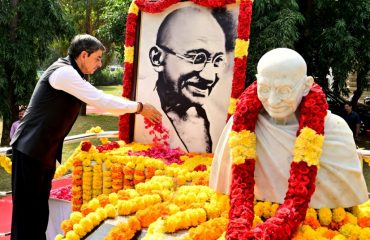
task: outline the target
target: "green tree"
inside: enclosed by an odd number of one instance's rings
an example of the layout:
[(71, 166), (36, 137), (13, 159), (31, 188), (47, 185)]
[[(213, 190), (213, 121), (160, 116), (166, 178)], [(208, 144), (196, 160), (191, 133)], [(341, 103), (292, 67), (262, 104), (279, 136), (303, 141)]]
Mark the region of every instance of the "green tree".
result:
[(253, 11), (251, 27), (250, 48), (249, 48), (247, 72), (247, 85), (254, 81), (255, 77), (258, 60), (262, 57), (263, 54), (272, 49), (280, 47), (294, 48), (294, 44), (299, 40), (299, 29), (302, 25), (304, 21), (304, 17), (299, 10), (299, 6), (296, 1), (292, 0), (287, 1), (279, 0), (270, 1), (266, 0), (261, 0), (259, 1), (255, 1), (253, 5)]
[(0, 96), (0, 114), (3, 120), (3, 124), (1, 145), (7, 145), (9, 142), (9, 131), (12, 122), (17, 119), (19, 105), (27, 104), (37, 81), (37, 69), (41, 61), (47, 57), (48, 47), (52, 40), (58, 37), (63, 36), (71, 30), (68, 26), (68, 22), (64, 19), (60, 6), (58, 2), (45, 0), (33, 1), (6, 0), (0, 2)]
[[(103, 59), (103, 68), (112, 61), (113, 57), (117, 55), (117, 53), (123, 53), (125, 24), (128, 8), (131, 2), (130, 0), (61, 0), (63, 8), (70, 20), (71, 18), (74, 24), (74, 28), (77, 33), (86, 33), (97, 37), (105, 45), (106, 49)], [(66, 44), (63, 40), (57, 43), (59, 49), (64, 49)], [(86, 104), (83, 104), (81, 111), (81, 115), (86, 115)], [(120, 60), (123, 58), (118, 54)], [(90, 79), (88, 75), (87, 77), (88, 81)]]
[(306, 19), (305, 25), (301, 30), (301, 39), (296, 45), (297, 49), (307, 59), (309, 70), (319, 83), (327, 89), (328, 87), (325, 77), (328, 73), (328, 68), (331, 67), (333, 71), (334, 79), (333, 89), (334, 93), (348, 95), (348, 91), (346, 81), (349, 73), (357, 72), (357, 87), (352, 100), (355, 105), (368, 84), (367, 79), (370, 63), (370, 34), (369, 30), (370, 16), (370, 1), (366, 0), (360, 0), (346, 1), (342, 0), (332, 1), (328, 0), (312, 1), (301, 1), (301, 10), (304, 14)]
[(131, 3), (131, 0), (107, 0), (106, 5), (103, 9), (101, 18), (103, 23), (99, 29), (98, 28), (97, 34), (109, 48), (111, 55), (117, 56), (119, 61), (123, 63), (124, 53), (125, 36), (126, 20), (127, 16), (129, 7)]
[(291, 0), (287, 1), (277, 0), (271, 1), (262, 0), (254, 2), (251, 29), (251, 41), (248, 59), (247, 84), (249, 84), (255, 79), (256, 65), (260, 57), (267, 51), (277, 47), (287, 47), (295, 49), (304, 57), (308, 65), (308, 74), (314, 76), (316, 81), (328, 91), (328, 83), (326, 77), (331, 66), (334, 77), (333, 91), (337, 94), (349, 94), (345, 81), (349, 73), (357, 72), (357, 89), (352, 99), (354, 103), (357, 102), (363, 91), (368, 85), (367, 79), (370, 63), (370, 34), (369, 30), (370, 14), (370, 1), (364, 0), (345, 1), (341, 0), (324, 0), (314, 1), (310, 0), (296, 1)]

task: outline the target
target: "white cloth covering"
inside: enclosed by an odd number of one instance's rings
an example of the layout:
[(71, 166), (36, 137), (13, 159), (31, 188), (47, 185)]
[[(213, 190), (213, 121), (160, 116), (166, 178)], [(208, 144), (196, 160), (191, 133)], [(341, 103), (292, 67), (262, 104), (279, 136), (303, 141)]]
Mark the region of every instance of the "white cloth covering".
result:
[[(325, 138), (323, 146), (323, 152), (320, 161), (320, 165), (316, 182), (316, 189), (310, 203), (310, 207), (319, 208), (351, 207), (365, 202), (368, 198), (368, 193), (362, 170), (362, 166), (357, 154), (355, 145), (351, 131), (343, 119), (336, 115), (331, 114), (329, 110), (325, 120)], [(268, 116), (259, 113), (256, 127), (257, 143), (257, 158), (255, 172), (255, 195), (257, 199), (279, 203), (283, 203), (288, 185), (289, 173), (293, 155), (293, 151), (298, 124), (288, 125), (280, 125), (274, 124), (268, 120)], [(215, 153), (210, 176), (210, 187), (219, 192), (228, 194), (231, 181), (231, 162), (229, 156), (228, 136), (232, 126), (232, 118), (230, 118), (221, 136), (217, 147)]]
[(49, 201), (49, 217), (48, 226), (46, 232), (46, 236), (47, 240), (54, 240), (55, 238), (58, 234), (62, 234), (63, 232), (61, 228), (61, 224), (64, 220), (69, 219), (71, 212), (71, 202), (63, 200), (61, 200), (50, 198)]
[(82, 79), (76, 70), (71, 66), (64, 66), (54, 71), (49, 78), (49, 82), (52, 87), (58, 90), (64, 91), (74, 96), (84, 102), (88, 104), (96, 107), (104, 111), (110, 112), (115, 115), (122, 115), (128, 113), (132, 113), (136, 112), (138, 106), (136, 102), (130, 101), (123, 98), (104, 93), (103, 91), (97, 89), (88, 82)]

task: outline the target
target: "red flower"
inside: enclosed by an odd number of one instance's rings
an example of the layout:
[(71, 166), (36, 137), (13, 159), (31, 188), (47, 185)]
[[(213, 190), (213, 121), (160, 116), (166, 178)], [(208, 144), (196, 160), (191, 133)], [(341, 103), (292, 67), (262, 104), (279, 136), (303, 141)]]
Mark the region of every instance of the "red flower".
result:
[(201, 164), (197, 165), (194, 169), (194, 171), (206, 171), (207, 170), (207, 166), (204, 164)]
[[(246, 40), (248, 40), (250, 35), (250, 26), (252, 14), (252, 2), (250, 1), (242, 1), (240, 5), (239, 15), (238, 22), (239, 20), (238, 27), (238, 38)], [(248, 27), (243, 27), (243, 26), (247, 26)]]
[(113, 142), (108, 143), (101, 145), (97, 146), (96, 149), (100, 152), (102, 152), (115, 149), (115, 148), (119, 148), (120, 147), (118, 143), (113, 141)]
[(125, 45), (126, 46), (131, 47), (135, 45), (137, 21), (138, 16), (136, 14), (130, 13), (129, 13), (127, 17), (126, 26)]
[(181, 0), (160, 0), (156, 1), (140, 0), (135, 0), (135, 2), (141, 11), (152, 13), (159, 13), (163, 11), (169, 7), (170, 6), (180, 1)]
[(93, 144), (89, 141), (84, 141), (86, 142), (83, 142), (81, 146), (81, 150), (84, 151), (88, 152), (90, 149), (92, 145)]

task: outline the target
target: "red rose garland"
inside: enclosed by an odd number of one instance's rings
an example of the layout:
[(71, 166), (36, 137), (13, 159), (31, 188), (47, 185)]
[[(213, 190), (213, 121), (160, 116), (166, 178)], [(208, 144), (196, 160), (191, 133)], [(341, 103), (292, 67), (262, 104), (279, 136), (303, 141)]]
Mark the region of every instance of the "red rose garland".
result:
[[(237, 42), (235, 48), (237, 48), (234, 60), (234, 71), (231, 96), (232, 100), (238, 98), (242, 92), (245, 86), (245, 76), (247, 60), (247, 54), (249, 43), (250, 27), (252, 12), (252, 0), (242, 0), (238, 1), (234, 0), (190, 0), (194, 3), (206, 7), (215, 8), (224, 6), (228, 4), (233, 4), (239, 1), (238, 33)], [(160, 13), (172, 5), (181, 1), (179, 0), (160, 0), (156, 1), (142, 0), (133, 0), (127, 17), (126, 28), (125, 48), (132, 50), (133, 55), (133, 50), (136, 40), (136, 34), (138, 14), (138, 10), (150, 13)], [(125, 49), (125, 57), (124, 66), (125, 72), (123, 82), (123, 92), (122, 97), (131, 98), (133, 79), (134, 66), (132, 56), (128, 60), (127, 58)], [(130, 117), (128, 113), (119, 117), (119, 138), (129, 143)]]
[[(244, 163), (232, 165), (232, 180), (230, 192), (230, 201), (229, 222), (227, 230), (226, 239), (230, 240), (253, 239), (264, 239), (268, 240), (273, 239), (279, 240), (290, 239), (297, 229), (299, 225), (304, 219), (311, 197), (315, 190), (315, 183), (317, 172), (317, 166), (313, 163), (304, 159), (301, 161), (292, 161), (288, 189), (283, 203), (278, 209), (274, 217), (272, 217), (264, 223), (258, 225), (252, 230), (252, 225), (254, 217), (253, 207), (254, 197), (254, 180), (255, 158), (245, 159)], [(326, 100), (325, 94), (322, 92), (321, 87), (314, 83), (308, 95), (302, 99), (300, 106), (299, 128), (297, 132), (297, 136), (304, 135), (304, 130), (312, 131), (319, 136), (324, 134), (324, 120), (328, 106)], [(257, 83), (255, 82), (248, 87), (240, 97), (234, 117), (233, 130), (237, 133), (247, 130), (254, 134), (257, 117), (262, 105), (257, 96)]]

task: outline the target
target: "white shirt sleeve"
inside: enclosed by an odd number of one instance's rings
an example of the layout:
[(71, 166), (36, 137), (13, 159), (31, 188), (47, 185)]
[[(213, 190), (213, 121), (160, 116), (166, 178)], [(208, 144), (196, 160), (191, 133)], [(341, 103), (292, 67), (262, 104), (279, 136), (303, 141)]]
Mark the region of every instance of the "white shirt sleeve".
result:
[(74, 96), (89, 105), (95, 106), (101, 110), (109, 112), (116, 115), (122, 115), (128, 113), (132, 113), (136, 112), (138, 106), (137, 102), (127, 100), (123, 98), (114, 96), (109, 94), (105, 94), (103, 91), (99, 90), (83, 79), (81, 77), (75, 69), (71, 66), (64, 66), (54, 71), (49, 78), (49, 82), (52, 87), (58, 90), (64, 91)]

